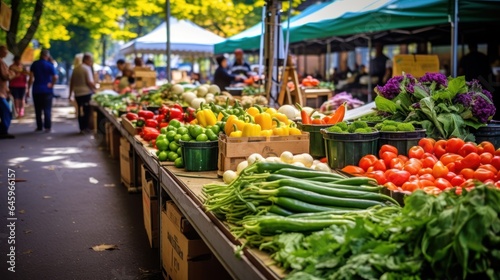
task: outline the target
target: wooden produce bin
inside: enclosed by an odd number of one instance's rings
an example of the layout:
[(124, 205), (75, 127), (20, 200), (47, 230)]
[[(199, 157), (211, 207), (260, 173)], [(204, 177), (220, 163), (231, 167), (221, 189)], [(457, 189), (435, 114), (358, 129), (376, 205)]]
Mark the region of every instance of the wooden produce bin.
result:
[(133, 69), (135, 70), (134, 71), (136, 88), (145, 88), (149, 87), (156, 86), (156, 72), (147, 67), (137, 67)]
[(136, 128), (132, 123), (132, 122), (125, 117), (122, 117), (121, 119), (121, 123), (123, 127), (129, 134), (134, 135), (138, 134), (140, 130), (140, 128)]
[[(307, 106), (309, 106), (317, 109), (321, 106), (323, 102), (329, 100), (332, 96), (332, 91), (329, 89), (309, 88), (305, 88), (305, 89), (301, 91), (303, 92), (302, 96), (304, 100), (303, 103)], [(312, 101), (313, 102), (308, 102), (308, 100)]]
[(162, 266), (168, 275), (167, 279), (178, 280), (219, 279), (231, 279), (229, 275), (220, 263), (194, 229), (182, 214), (178, 208), (171, 200), (166, 203), (166, 209), (162, 209), (161, 216), (161, 246)]
[(279, 136), (273, 136), (268, 138), (264, 137), (229, 137), (222, 134), (219, 138), (218, 176), (222, 176), (225, 170), (236, 170), (238, 164), (243, 161), (249, 156), (254, 153), (258, 153), (265, 157), (275, 156), (279, 157), (283, 151), (288, 151), (294, 154), (309, 153), (309, 133), (306, 132), (301, 135)]

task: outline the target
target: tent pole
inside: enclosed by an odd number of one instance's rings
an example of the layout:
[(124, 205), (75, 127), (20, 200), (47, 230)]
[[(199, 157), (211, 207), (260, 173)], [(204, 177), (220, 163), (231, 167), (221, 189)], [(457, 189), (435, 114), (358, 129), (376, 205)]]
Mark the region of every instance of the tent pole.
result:
[(330, 81), (330, 74), (329, 70), (330, 68), (330, 64), (331, 48), (330, 41), (327, 41), (326, 50), (326, 57), (325, 61), (326, 61), (325, 73), (326, 81)]
[(171, 53), (170, 31), (170, 0), (166, 0), (166, 56), (167, 54), (166, 61), (166, 74), (167, 82), (170, 83), (171, 81)]
[(452, 67), (451, 72), (452, 70), (452, 77), (456, 77), (457, 75), (457, 64), (458, 58), (457, 54), (458, 36), (458, 0), (454, 0), (454, 8), (453, 21), (451, 22), (452, 34), (452, 46), (451, 51)]
[[(369, 75), (369, 77), (367, 85), (367, 101), (368, 103), (372, 101), (372, 82), (371, 75)], [(371, 37), (368, 37), (368, 46), (369, 62), (370, 64), (371, 57), (372, 45), (372, 41)], [(371, 66), (372, 68), (372, 65), (369, 65), (369, 70)], [(369, 72), (370, 74), (370, 71)]]

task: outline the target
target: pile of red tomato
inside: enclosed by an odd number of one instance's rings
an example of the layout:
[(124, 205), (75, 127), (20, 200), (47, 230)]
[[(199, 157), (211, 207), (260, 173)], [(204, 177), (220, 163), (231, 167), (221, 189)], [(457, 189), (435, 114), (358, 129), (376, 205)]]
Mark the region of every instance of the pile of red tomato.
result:
[(370, 154), (363, 157), (359, 162), (358, 166), (346, 166), (341, 170), (356, 175), (362, 175), (376, 179), (379, 184), (385, 186), (391, 190), (412, 192), (420, 188), (429, 193), (437, 193), (455, 187), (460, 191), (462, 187), (472, 186), (473, 180), (494, 184), (500, 188), (500, 147), (497, 151), (492, 143), (485, 141), (477, 145), (472, 142), (465, 142), (461, 139), (457, 138), (436, 141), (430, 138), (424, 138), (419, 141), (418, 146), (413, 146), (408, 153), (408, 157), (399, 154), (396, 147), (389, 145), (383, 145), (379, 151), (378, 157)]

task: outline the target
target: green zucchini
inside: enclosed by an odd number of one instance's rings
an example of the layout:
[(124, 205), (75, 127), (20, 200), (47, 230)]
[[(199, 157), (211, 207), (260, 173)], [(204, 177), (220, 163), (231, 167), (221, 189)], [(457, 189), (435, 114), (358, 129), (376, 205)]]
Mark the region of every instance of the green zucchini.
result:
[(276, 214), (280, 216), (289, 216), (295, 214), (294, 212), (290, 211), (279, 206), (275, 204), (273, 204), (268, 210), (269, 213)]
[(267, 235), (274, 235), (285, 232), (312, 232), (321, 230), (334, 224), (343, 225), (354, 225), (354, 221), (343, 219), (336, 219), (316, 220), (300, 219), (296, 218), (294, 219), (285, 217), (273, 216), (259, 216), (255, 220), (249, 221), (243, 224), (244, 228), (248, 230), (264, 236)]
[(336, 210), (341, 211), (339, 210), (345, 211), (352, 210), (351, 208), (333, 207), (318, 205), (305, 202), (297, 199), (286, 197), (273, 197), (275, 196), (269, 198), (270, 201), (284, 209), (290, 211), (297, 213), (304, 213), (319, 212), (332, 211)]

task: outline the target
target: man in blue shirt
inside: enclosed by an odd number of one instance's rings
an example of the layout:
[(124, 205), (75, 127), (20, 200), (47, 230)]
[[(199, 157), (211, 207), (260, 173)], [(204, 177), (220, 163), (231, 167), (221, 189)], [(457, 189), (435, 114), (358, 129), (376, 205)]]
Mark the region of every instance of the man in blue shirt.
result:
[[(54, 95), (53, 88), (57, 80), (57, 76), (55, 68), (50, 59), (50, 53), (47, 49), (41, 51), (40, 58), (31, 65), (30, 71), (29, 88), (32, 86), (33, 99), (34, 103), (36, 118), (36, 122), (37, 126), (36, 131), (42, 131), (42, 126), (45, 130), (45, 132), (51, 132), (51, 116), (53, 93)], [(42, 122), (42, 110), (44, 115), (44, 122)]]

